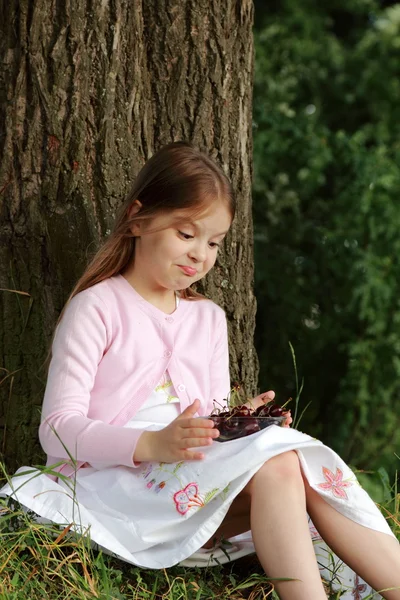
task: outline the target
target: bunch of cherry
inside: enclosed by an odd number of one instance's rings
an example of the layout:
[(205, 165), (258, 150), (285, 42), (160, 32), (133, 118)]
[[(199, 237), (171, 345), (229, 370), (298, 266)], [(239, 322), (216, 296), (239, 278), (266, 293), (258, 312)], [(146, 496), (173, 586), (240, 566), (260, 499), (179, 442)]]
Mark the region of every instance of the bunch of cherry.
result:
[(220, 436), (215, 440), (222, 442), (247, 436), (257, 432), (273, 424), (280, 425), (286, 420), (287, 411), (278, 405), (271, 403), (260, 406), (255, 411), (244, 405), (236, 406), (228, 410), (224, 410), (216, 414), (212, 414), (209, 418), (213, 420), (217, 429), (219, 430)]

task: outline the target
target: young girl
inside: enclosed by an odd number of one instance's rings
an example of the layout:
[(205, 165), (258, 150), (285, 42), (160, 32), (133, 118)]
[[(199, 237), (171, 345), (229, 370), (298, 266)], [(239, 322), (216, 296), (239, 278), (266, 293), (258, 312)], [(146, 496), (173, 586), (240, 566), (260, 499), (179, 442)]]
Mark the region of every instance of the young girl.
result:
[[(361, 576), (376, 590), (396, 588), (381, 594), (389, 600), (400, 599), (400, 547), (382, 516), (341, 459), (321, 442), (293, 429), (273, 426), (248, 437), (222, 443), (214, 442), (220, 434), (209, 418), (214, 400), (221, 401), (229, 392), (227, 327), (223, 310), (189, 288), (214, 266), (219, 248), (229, 230), (235, 212), (232, 189), (224, 173), (205, 155), (184, 142), (167, 145), (151, 158), (138, 175), (114, 230), (77, 284), (65, 308), (55, 334), (39, 436), (50, 466), (58, 463), (59, 478), (18, 476), (1, 493), (11, 495), (42, 517), (58, 523), (79, 522), (95, 543), (125, 560), (144, 567), (163, 568), (204, 555), (217, 552), (218, 541), (250, 531), (259, 560), (270, 578), (292, 578), (275, 584), (282, 600), (326, 599), (309, 530), (308, 515), (327, 544), (357, 573), (351, 597), (361, 599)], [(252, 401), (254, 408), (273, 399), (274, 392), (266, 392)]]

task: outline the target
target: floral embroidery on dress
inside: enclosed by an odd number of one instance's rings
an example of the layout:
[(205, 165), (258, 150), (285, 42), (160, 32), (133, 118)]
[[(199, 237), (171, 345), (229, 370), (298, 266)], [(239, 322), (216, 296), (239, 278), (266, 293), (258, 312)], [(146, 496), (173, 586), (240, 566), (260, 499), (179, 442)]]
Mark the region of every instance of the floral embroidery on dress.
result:
[(147, 463), (149, 464), (145, 464), (144, 469), (143, 467), (142, 472), (144, 479), (148, 479), (147, 478), (151, 473), (153, 469), (153, 467), (152, 463)]
[[(184, 463), (184, 461), (175, 464), (161, 463), (151, 463), (144, 463), (140, 473), (146, 481), (151, 474), (153, 478), (146, 483), (146, 488), (150, 490), (151, 488), (157, 494), (163, 490), (168, 482), (170, 480), (174, 478), (178, 480), (179, 484), (182, 485), (178, 476), (177, 473)], [(163, 474), (161, 480), (157, 480), (160, 473)]]
[(222, 491), (220, 495), (222, 501), (226, 501), (225, 500), (228, 495), (230, 488), (230, 481), (225, 488)]
[(354, 600), (362, 600), (362, 593), (367, 591), (367, 585), (364, 583), (360, 583), (360, 580), (358, 575), (356, 573), (354, 583), (355, 584), (352, 593)]
[(154, 492), (158, 493), (165, 487), (166, 483), (165, 481), (160, 481), (155, 488)]
[(161, 391), (165, 393), (166, 397), (166, 402), (169, 403), (173, 401), (174, 400), (179, 400), (179, 398), (173, 394), (168, 393), (168, 389), (173, 388), (173, 385), (172, 380), (167, 377), (166, 373), (165, 372), (156, 388), (155, 389), (156, 393)]
[(185, 515), (189, 509), (194, 508), (198, 509), (203, 507), (215, 497), (220, 492), (220, 488), (214, 488), (206, 493), (202, 499), (199, 493), (198, 483), (191, 482), (172, 496), (177, 510), (181, 515)]
[(319, 488), (324, 490), (331, 491), (333, 495), (337, 498), (347, 500), (348, 497), (344, 489), (353, 485), (352, 482), (343, 480), (343, 472), (338, 467), (335, 474), (326, 467), (322, 467), (323, 474), (326, 482), (317, 484)]
[(181, 515), (185, 515), (189, 509), (195, 506), (200, 507), (204, 506), (204, 503), (201, 499), (198, 494), (198, 486), (195, 482), (191, 482), (184, 488), (175, 493), (173, 497), (177, 510)]
[(158, 384), (155, 389), (155, 391), (160, 391), (171, 386), (172, 385), (172, 381), (168, 378), (166, 372), (162, 375), (162, 376)]
[(169, 403), (175, 400), (179, 400), (180, 399), (176, 396), (169, 394), (167, 397), (167, 403)]

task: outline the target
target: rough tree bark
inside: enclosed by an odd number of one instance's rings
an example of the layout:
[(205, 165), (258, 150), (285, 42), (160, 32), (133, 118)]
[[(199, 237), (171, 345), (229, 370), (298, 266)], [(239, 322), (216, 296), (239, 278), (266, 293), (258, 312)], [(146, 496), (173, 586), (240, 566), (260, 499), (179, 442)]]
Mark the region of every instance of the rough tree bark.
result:
[(220, 163), (232, 181), (238, 197), (237, 218), (215, 269), (204, 284), (204, 291), (226, 310), (230, 324), (232, 379), (245, 382), (250, 394), (256, 389), (257, 361), (253, 345), (254, 318), (252, 226), (251, 213), (251, 97), (253, 60), (252, 33), (253, 6), (251, 0), (53, 0), (0, 0), (0, 154), (2, 159), (0, 170), (0, 287), (7, 291), (0, 291), (2, 325), (0, 336), (1, 450), (10, 469), (44, 459), (36, 437), (46, 373), (43, 367), (55, 321), (67, 296), (84, 267), (87, 257), (107, 234), (131, 180), (145, 160), (162, 145), (176, 139), (189, 139), (209, 151)]

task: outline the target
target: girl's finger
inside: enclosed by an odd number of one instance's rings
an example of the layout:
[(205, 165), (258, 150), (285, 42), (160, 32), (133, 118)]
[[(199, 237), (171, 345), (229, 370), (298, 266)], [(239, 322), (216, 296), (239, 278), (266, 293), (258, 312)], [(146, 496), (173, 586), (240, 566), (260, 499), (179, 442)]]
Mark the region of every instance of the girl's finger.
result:
[(196, 428), (186, 428), (188, 429), (182, 428), (182, 439), (184, 440), (188, 438), (201, 438), (210, 437), (215, 438), (219, 436), (218, 430), (214, 428), (210, 429), (211, 428), (203, 429), (199, 428), (195, 427)]
[(207, 428), (205, 429), (210, 429), (214, 428), (215, 424), (213, 420), (207, 419), (196, 418), (194, 419), (187, 419), (184, 421), (180, 422), (180, 427), (184, 429), (197, 429), (201, 428), (202, 429)]
[(176, 419), (176, 420), (180, 420), (189, 418), (194, 416), (198, 411), (200, 407), (200, 401), (199, 399), (195, 399), (193, 403), (186, 408)]
[(187, 419), (183, 422), (180, 423), (180, 426), (184, 428), (213, 428), (215, 424), (214, 425), (214, 421), (210, 419), (197, 417), (198, 418)]
[(188, 438), (182, 439), (182, 445), (185, 449), (188, 448), (194, 448), (198, 447), (209, 446), (213, 443), (213, 439), (210, 437), (202, 437), (198, 438), (194, 437), (190, 437), (192, 438)]
[(270, 390), (260, 395), (265, 403), (273, 400), (275, 397), (275, 392), (272, 390)]
[(283, 425), (285, 427), (289, 427), (293, 420), (291, 416), (290, 411), (288, 411), (282, 415), (286, 417), (286, 419)]
[(203, 453), (199, 452), (195, 452), (187, 450), (183, 450), (180, 457), (178, 460), (202, 460), (206, 457)]

